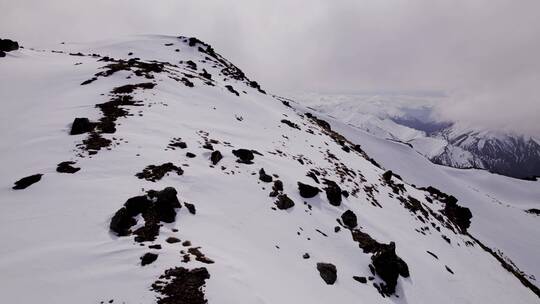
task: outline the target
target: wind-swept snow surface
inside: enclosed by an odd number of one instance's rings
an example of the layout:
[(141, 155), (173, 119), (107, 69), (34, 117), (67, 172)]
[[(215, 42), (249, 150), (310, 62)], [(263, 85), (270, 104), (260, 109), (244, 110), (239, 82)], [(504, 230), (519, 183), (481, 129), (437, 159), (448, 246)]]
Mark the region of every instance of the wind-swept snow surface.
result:
[[(0, 291), (3, 303), (156, 303), (358, 303), (538, 303), (538, 296), (466, 233), (474, 235), (481, 241), (493, 239), (482, 228), (488, 218), (479, 217), (467, 194), (473, 190), (446, 186), (447, 171), (426, 183), (424, 168), (399, 176), (385, 170), (401, 173), (401, 165), (394, 168), (388, 158), (400, 159), (401, 155), (371, 148), (374, 139), (355, 129), (342, 129), (310, 114), (289, 100), (271, 95), (207, 45), (193, 38), (150, 36), (88, 45), (68, 44), (45, 50), (24, 48), (0, 59), (1, 140), (0, 149)], [(19, 191), (12, 189), (15, 181), (40, 173), (40, 180)], [(432, 184), (449, 194), (420, 188)], [(531, 225), (538, 227), (538, 218), (528, 214)], [(488, 209), (503, 217), (507, 209)], [(384, 170), (373, 159), (384, 159)], [(536, 246), (527, 234), (528, 248)], [(523, 252), (531, 262), (536, 255)]]

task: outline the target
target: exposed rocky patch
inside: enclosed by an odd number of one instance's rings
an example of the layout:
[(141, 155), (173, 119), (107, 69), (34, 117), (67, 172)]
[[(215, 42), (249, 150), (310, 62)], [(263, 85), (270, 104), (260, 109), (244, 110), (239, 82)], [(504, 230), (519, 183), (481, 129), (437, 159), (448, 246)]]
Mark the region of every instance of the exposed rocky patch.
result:
[(297, 124), (290, 121), (286, 119), (282, 119), (281, 122), (282, 123), (286, 124), (287, 125), (292, 128), (299, 130), (301, 130), (299, 126)]
[(174, 150), (177, 148), (184, 149), (188, 148), (187, 147), (187, 144), (184, 142), (183, 142), (181, 138), (173, 138), (168, 145), (167, 148)]
[(33, 175), (32, 175), (22, 178), (14, 183), (15, 184), (12, 188), (12, 189), (17, 190), (25, 189), (33, 184), (38, 182), (40, 181), (43, 174), (35, 174)]
[(300, 195), (305, 198), (310, 198), (314, 197), (320, 192), (319, 188), (306, 184), (299, 182), (297, 182)]
[(150, 181), (155, 182), (161, 179), (170, 172), (174, 172), (178, 175), (182, 175), (184, 172), (182, 168), (175, 166), (173, 163), (169, 162), (161, 165), (150, 165), (143, 169), (143, 171), (135, 174), (136, 177)]
[(77, 163), (73, 161), (64, 161), (66, 162), (62, 162), (57, 165), (56, 171), (60, 173), (67, 173), (72, 174), (78, 172), (81, 168), (76, 167), (72, 166)]
[[(132, 234), (136, 235), (135, 239), (137, 242), (154, 241), (159, 233), (160, 226), (160, 222), (171, 223), (175, 221), (177, 208), (182, 208), (177, 196), (177, 191), (171, 187), (167, 187), (161, 191), (149, 190), (146, 195), (138, 196), (128, 199), (122, 208), (118, 210), (112, 218), (110, 224), (110, 229), (118, 236), (127, 236)], [(135, 217), (141, 214), (145, 222), (143, 226), (132, 232), (130, 228), (137, 224)]]
[(333, 285), (336, 282), (337, 278), (337, 271), (336, 266), (330, 263), (324, 263), (320, 262), (322, 263), (317, 263), (317, 270), (318, 270), (321, 277), (325, 282), (325, 283), (329, 285)]
[(153, 89), (156, 85), (157, 84), (151, 82), (147, 82), (145, 83), (133, 84), (129, 84), (122, 86), (114, 88), (111, 92), (111, 93), (116, 94), (128, 94), (132, 93), (137, 89)]
[(158, 299), (157, 304), (204, 304), (209, 303), (205, 297), (203, 288), (206, 280), (210, 278), (210, 275), (206, 268), (196, 268), (191, 270), (181, 267), (177, 267), (166, 270), (152, 286), (152, 290), (155, 291), (161, 295)]
[(188, 249), (188, 252), (194, 256), (195, 256), (195, 260), (206, 264), (213, 264), (214, 262), (214, 261), (207, 257), (200, 251), (200, 247), (193, 247)]

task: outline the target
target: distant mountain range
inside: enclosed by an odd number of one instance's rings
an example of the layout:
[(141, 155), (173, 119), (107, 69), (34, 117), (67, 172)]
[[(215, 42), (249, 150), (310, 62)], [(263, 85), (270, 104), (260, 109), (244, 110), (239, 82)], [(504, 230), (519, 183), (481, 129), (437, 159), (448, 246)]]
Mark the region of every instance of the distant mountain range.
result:
[(512, 177), (530, 179), (540, 175), (540, 140), (535, 137), (498, 130), (492, 130), (470, 126), (460, 123), (439, 120), (432, 115), (434, 105), (440, 97), (436, 96), (427, 96), (384, 94), (380, 95), (372, 94), (349, 95), (315, 94), (305, 94), (298, 98), (305, 103), (317, 110), (335, 117), (374, 135), (384, 138), (405, 143), (409, 145), (434, 163), (459, 168), (477, 168)]

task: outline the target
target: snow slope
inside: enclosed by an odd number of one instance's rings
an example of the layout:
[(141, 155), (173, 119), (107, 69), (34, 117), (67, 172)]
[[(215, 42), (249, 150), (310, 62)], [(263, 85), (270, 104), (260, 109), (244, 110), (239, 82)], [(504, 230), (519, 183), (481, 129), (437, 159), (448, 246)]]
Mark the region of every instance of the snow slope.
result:
[(457, 169), (434, 164), (420, 155), (413, 149), (406, 145), (378, 138), (335, 120), (331, 120), (332, 126), (356, 143), (361, 143), (363, 149), (375, 158), (383, 167), (390, 168), (403, 177), (407, 181), (420, 186), (432, 185), (446, 192), (456, 196), (461, 204), (471, 209), (473, 216), (471, 231), (495, 250), (500, 250), (502, 254), (508, 257), (523, 271), (533, 278), (532, 282), (539, 286), (540, 266), (536, 257), (540, 256), (540, 225), (537, 217), (523, 211), (533, 208), (540, 208), (540, 182), (516, 179), (495, 174), (480, 169)]
[[(314, 118), (304, 115), (305, 108), (266, 93), (206, 45), (191, 39), (163, 36), (142, 36), (122, 40), (85, 44), (66, 44), (45, 50), (25, 48), (8, 54), (0, 62), (0, 139), (0, 242), (0, 298), (7, 303), (101, 303), (154, 303), (162, 296), (150, 287), (166, 269), (206, 267), (210, 275), (203, 289), (208, 303), (354, 303), (360, 300), (370, 303), (537, 303), (539, 298), (443, 213), (444, 203), (408, 183), (438, 186), (456, 196), (473, 211), (471, 234), (502, 250), (529, 273), (539, 273), (533, 264), (540, 246), (528, 235), (519, 230), (527, 226), (538, 236), (538, 218), (521, 216), (519, 208), (537, 206), (538, 192), (524, 184), (507, 184), (505, 180), (497, 181), (508, 188), (521, 187), (520, 191), (504, 191), (475, 174), (475, 190), (458, 173), (427, 163), (406, 146), (385, 142), (333, 120), (331, 126), (364, 148), (368, 156)], [(181, 205), (173, 223), (163, 223), (154, 242), (137, 242), (132, 235), (119, 237), (109, 229), (110, 220), (128, 199), (151, 189), (161, 190), (169, 186), (176, 188)], [(365, 253), (351, 237), (351, 231), (337, 221), (346, 209), (357, 215), (359, 229), (380, 243), (396, 242), (396, 254), (408, 264), (410, 277), (399, 276), (396, 293), (385, 297), (372, 285), (384, 282), (381, 274), (370, 271), (373, 253)], [(112, 144), (98, 150), (82, 146), (92, 135), (69, 135), (72, 119), (83, 116), (98, 122), (106, 110), (117, 114), (119, 108), (130, 112), (115, 118), (115, 132), (94, 135)], [(338, 206), (331, 205), (323, 191), (311, 199), (299, 196), (297, 181), (323, 188), (322, 177), (332, 180), (349, 193)], [(274, 207), (275, 198), (268, 196), (273, 185), (259, 180), (258, 173), (261, 168), (283, 182), (284, 191), (296, 204), (285, 211)], [(128, 94), (140, 103), (101, 110), (95, 106), (126, 95), (113, 90), (127, 84), (154, 83), (153, 88), (137, 88)], [(183, 175), (171, 173), (154, 182), (134, 176), (148, 166), (169, 162), (183, 169)], [(337, 281), (332, 285), (325, 284), (317, 270), (317, 262), (333, 263), (337, 269)], [(23, 190), (12, 190), (14, 181), (36, 173), (44, 174), (40, 181)], [(504, 221), (523, 221), (503, 230), (506, 234), (490, 233), (490, 220), (509, 217)], [(240, 148), (257, 150), (252, 164), (239, 163), (233, 151)], [(73, 174), (56, 173), (57, 163), (73, 160), (81, 170)], [(394, 176), (387, 180), (369, 156), (402, 175), (404, 183)], [(215, 263), (207, 264), (196, 260), (186, 250), (196, 247)], [(159, 255), (155, 262), (141, 267), (140, 257), (149, 251)], [(217, 165), (211, 165), (209, 143), (224, 156)], [(305, 175), (312, 169), (320, 173), (321, 185)], [(504, 203), (500, 206), (485, 197), (487, 189)], [(355, 281), (352, 276), (376, 277), (365, 284)], [(530, 198), (520, 204), (506, 201), (515, 196)], [(192, 244), (165, 242), (167, 237), (175, 237)], [(179, 138), (188, 148), (169, 148)], [(196, 205), (196, 215), (188, 212), (186, 202)], [(403, 202), (419, 202), (415, 212)], [(516, 235), (515, 244), (503, 243)], [(149, 248), (159, 243), (163, 249)], [(136, 58), (129, 62), (118, 59)]]

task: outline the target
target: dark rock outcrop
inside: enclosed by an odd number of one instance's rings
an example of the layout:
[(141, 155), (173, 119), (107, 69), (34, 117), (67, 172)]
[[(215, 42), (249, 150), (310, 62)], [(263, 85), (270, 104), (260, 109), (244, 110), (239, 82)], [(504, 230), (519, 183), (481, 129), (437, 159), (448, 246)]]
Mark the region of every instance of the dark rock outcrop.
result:
[(396, 255), (394, 242), (390, 242), (389, 244), (384, 246), (372, 256), (372, 262), (376, 273), (385, 283), (381, 287), (381, 291), (385, 294), (390, 295), (394, 293), (397, 284), (397, 280), (400, 275), (404, 277), (409, 277), (409, 270), (407, 265), (401, 258)]
[(315, 196), (320, 192), (319, 188), (306, 184), (299, 182), (297, 182), (300, 195), (305, 198), (311, 198)]
[(321, 277), (326, 283), (326, 284), (330, 285), (334, 284), (337, 279), (337, 271), (336, 266), (330, 263), (317, 263), (317, 270), (318, 270)]

